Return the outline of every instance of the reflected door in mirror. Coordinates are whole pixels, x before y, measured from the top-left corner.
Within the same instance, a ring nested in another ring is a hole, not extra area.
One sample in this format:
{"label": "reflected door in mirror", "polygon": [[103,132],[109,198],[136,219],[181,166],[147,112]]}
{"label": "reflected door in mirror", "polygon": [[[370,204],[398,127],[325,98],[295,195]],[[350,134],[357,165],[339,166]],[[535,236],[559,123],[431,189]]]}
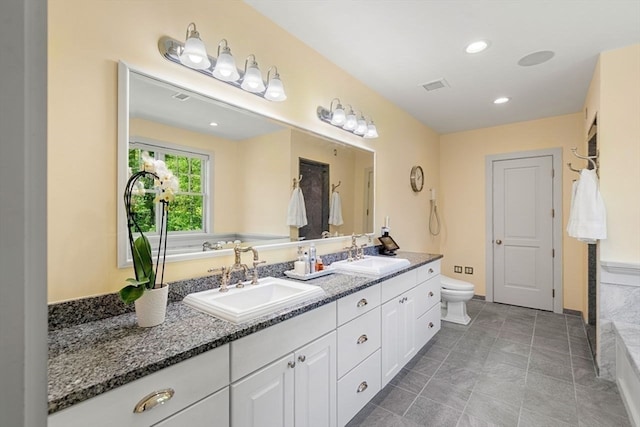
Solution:
{"label": "reflected door in mirror", "polygon": [[299,238],[304,238],[305,240],[321,238],[323,231],[328,231],[329,227],[328,221],[329,215],[329,165],[324,163],[299,158],[299,171],[303,178],[300,183],[300,187],[304,195],[308,224],[299,229]]}

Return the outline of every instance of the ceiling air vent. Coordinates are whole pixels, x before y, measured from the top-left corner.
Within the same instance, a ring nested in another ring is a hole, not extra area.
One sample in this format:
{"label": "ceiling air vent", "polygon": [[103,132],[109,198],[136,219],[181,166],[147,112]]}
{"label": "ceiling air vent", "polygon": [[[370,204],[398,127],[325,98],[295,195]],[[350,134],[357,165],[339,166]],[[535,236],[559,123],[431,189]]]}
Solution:
{"label": "ceiling air vent", "polygon": [[423,84],[422,87],[429,92],[432,91],[444,88],[449,87],[449,85],[447,81],[443,78],[441,79],[440,79]]}
{"label": "ceiling air vent", "polygon": [[190,96],[184,93],[179,92],[175,94],[172,97],[180,101],[185,101],[190,98]]}

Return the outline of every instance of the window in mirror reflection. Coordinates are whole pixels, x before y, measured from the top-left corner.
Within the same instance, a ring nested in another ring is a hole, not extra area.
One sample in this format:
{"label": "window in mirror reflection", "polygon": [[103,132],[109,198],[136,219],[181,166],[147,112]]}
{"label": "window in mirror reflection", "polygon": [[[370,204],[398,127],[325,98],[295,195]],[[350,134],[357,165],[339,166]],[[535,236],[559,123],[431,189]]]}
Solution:
{"label": "window in mirror reflection", "polygon": [[[129,168],[133,171],[140,170],[142,165],[142,153],[147,152],[149,156],[164,161],[169,169],[178,177],[180,189],[171,205],[171,211],[168,217],[168,233],[201,232],[206,232],[208,228],[205,221],[206,216],[207,182],[206,177],[209,173],[208,168],[210,163],[208,154],[195,152],[191,149],[187,151],[171,147],[137,141],[131,141],[129,147]],[[159,228],[160,213],[157,209],[162,209],[162,204],[154,203],[155,193],[152,180],[147,179],[144,196],[134,198],[132,207],[142,231],[153,235]]]}

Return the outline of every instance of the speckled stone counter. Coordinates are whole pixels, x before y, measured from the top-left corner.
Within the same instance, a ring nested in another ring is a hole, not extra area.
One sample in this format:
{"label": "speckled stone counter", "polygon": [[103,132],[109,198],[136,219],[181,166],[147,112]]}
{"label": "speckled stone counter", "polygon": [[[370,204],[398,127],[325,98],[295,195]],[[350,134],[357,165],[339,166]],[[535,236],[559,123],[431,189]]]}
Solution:
{"label": "speckled stone counter", "polygon": [[[81,301],[56,309],[50,309],[50,318],[48,374],[48,409],[50,414],[202,353],[296,316],[355,292],[438,259],[441,255],[401,252],[398,257],[407,258],[411,263],[409,267],[392,274],[377,278],[336,273],[304,282],[322,287],[325,292],[324,296],[279,311],[252,321],[236,325],[196,310],[180,302],[186,293],[213,287],[209,278],[192,279],[187,286],[177,286],[179,293],[174,290],[168,306],[165,323],[152,328],[138,328],[134,312],[129,312],[98,320],[66,326],[65,320],[58,317],[60,313],[84,309]],[[282,277],[284,270],[292,268],[291,262],[265,267],[260,276]],[[331,260],[342,259],[340,255]]]}

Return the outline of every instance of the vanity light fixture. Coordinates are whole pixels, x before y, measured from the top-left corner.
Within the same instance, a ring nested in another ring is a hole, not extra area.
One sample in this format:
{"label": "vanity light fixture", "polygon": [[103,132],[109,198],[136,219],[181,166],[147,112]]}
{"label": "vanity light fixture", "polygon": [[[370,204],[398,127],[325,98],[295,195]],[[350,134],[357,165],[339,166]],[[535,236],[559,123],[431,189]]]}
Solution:
{"label": "vanity light fixture", "polygon": [[[283,85],[278,72],[277,67],[273,66],[274,67],[269,68],[267,75],[267,87],[264,96],[267,99],[273,101],[283,101],[287,99],[286,93],[285,93]],[[275,74],[271,78],[270,74],[273,69]]]}
{"label": "vanity light fixture", "polygon": [[217,48],[218,58],[214,58],[208,55],[194,23],[190,23],[187,28],[185,43],[167,36],[159,38],[158,48],[162,56],[167,60],[197,71],[205,75],[239,88],[271,101],[280,102],[287,99],[282,81],[276,67],[272,66],[267,74],[267,82],[263,80],[254,54],[249,55],[245,62],[244,70],[238,70],[226,39],[220,41]]}
{"label": "vanity light fixture", "polygon": [[[240,77],[237,68],[226,39],[222,39],[218,44],[218,58],[212,73],[214,77],[220,80],[228,82],[234,82],[238,81]],[[222,46],[222,54],[220,51]]]}
{"label": "vanity light fixture", "polygon": [[[264,92],[266,88],[262,79],[262,76],[255,58],[255,55],[250,54],[245,61],[244,75],[242,81],[241,88],[247,91],[252,92]],[[250,63],[249,60],[250,58],[252,58]]]}
{"label": "vanity light fixture", "polygon": [[317,115],[320,120],[333,125],[356,135],[367,138],[376,138],[379,136],[375,125],[372,120],[367,121],[362,113],[356,115],[351,105],[347,104],[349,108],[347,114],[342,106],[339,98],[333,98],[328,109],[318,105],[317,110]]}
{"label": "vanity light fixture", "polygon": [[357,125],[357,118],[355,114],[351,105],[349,105],[349,110],[347,114],[346,113],[346,118],[345,122],[343,126],[343,129],[350,131],[354,131],[356,129]]}
{"label": "vanity light fixture", "polygon": [[184,46],[179,55],[180,62],[184,65],[198,70],[207,69],[212,65],[208,57],[205,46],[200,38],[199,33],[196,29],[195,23],[190,23],[187,28],[185,42]]}

